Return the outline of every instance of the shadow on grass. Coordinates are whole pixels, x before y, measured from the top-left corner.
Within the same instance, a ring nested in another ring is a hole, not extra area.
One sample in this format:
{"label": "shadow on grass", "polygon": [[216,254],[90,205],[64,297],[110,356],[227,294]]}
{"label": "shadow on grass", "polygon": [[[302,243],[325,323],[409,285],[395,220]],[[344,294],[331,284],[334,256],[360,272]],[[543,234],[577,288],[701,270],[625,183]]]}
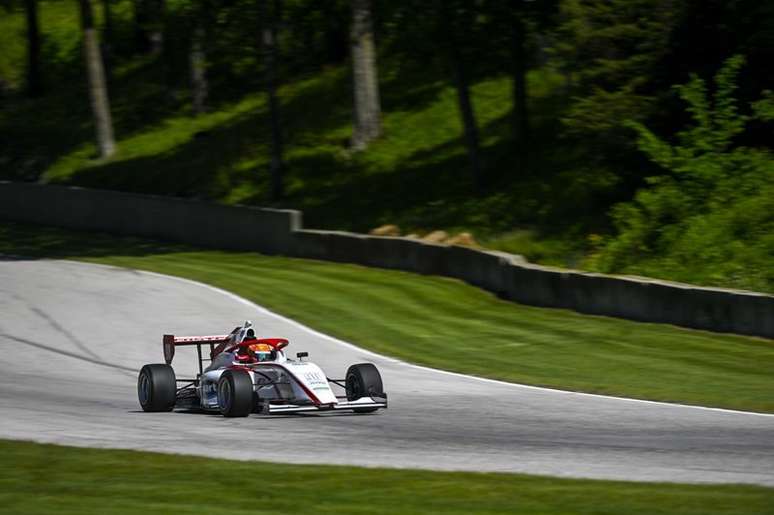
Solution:
{"label": "shadow on grass", "polygon": [[[74,75],[71,80],[64,80],[42,98],[28,99],[20,95],[11,98],[0,112],[0,178],[29,181],[35,180],[61,157],[67,155],[95,138],[90,105],[88,101],[88,87],[82,75]],[[113,81],[110,88],[111,110],[116,136],[123,137],[139,132],[180,110],[183,101],[171,97],[163,85],[146,78],[161,66],[159,62],[149,61]],[[80,62],[72,62],[73,67],[80,66]]]}
{"label": "shadow on grass", "polygon": [[[67,183],[82,186],[133,192],[211,199],[221,198],[244,183],[252,183],[252,188],[265,193],[268,187],[267,152],[268,154],[270,121],[264,108],[260,108],[211,129],[197,132],[190,139],[167,152],[121,160],[108,161],[79,169],[66,178]],[[349,122],[349,99],[341,99],[339,93],[346,78],[342,73],[329,74],[328,80],[308,81],[293,85],[289,97],[283,102],[282,117],[289,121],[284,124],[285,139],[289,147],[302,148],[320,143],[319,134],[324,134]],[[250,166],[237,166],[241,163],[255,161]]]}

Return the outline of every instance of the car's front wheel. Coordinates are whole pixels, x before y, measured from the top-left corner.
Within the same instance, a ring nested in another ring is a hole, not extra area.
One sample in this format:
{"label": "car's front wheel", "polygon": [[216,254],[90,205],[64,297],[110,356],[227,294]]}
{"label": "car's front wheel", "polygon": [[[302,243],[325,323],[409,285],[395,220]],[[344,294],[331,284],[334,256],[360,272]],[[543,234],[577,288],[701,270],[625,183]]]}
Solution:
{"label": "car's front wheel", "polygon": [[[383,390],[382,380],[377,368],[372,363],[363,363],[350,366],[347,372],[345,382],[347,399],[351,401],[359,399],[363,397],[382,394]],[[355,408],[353,412],[360,413],[367,413],[375,411],[378,408]]]}
{"label": "car's front wheel", "polygon": [[218,382],[217,392],[218,396],[218,406],[222,415],[226,417],[246,417],[251,413],[253,406],[253,384],[249,374],[240,370],[226,370],[221,376]]}

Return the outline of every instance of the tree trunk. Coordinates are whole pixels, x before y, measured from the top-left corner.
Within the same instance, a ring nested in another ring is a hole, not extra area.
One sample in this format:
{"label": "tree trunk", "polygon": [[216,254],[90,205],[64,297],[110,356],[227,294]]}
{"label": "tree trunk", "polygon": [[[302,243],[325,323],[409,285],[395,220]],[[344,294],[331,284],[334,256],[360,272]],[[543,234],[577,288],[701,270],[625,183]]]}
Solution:
{"label": "tree trunk", "polygon": [[194,114],[198,115],[204,113],[207,109],[208,84],[206,70],[207,66],[205,49],[205,31],[203,27],[199,26],[194,29],[192,37],[190,56],[190,65],[192,96],[192,107]]}
{"label": "tree trunk", "polygon": [[381,136],[381,114],[379,94],[377,69],[375,59],[375,49],[372,22],[372,5],[371,0],[352,0],[351,50],[352,54],[354,101],[354,127],[352,139],[352,147],[356,150],[362,150],[373,140]]}
{"label": "tree trunk", "polygon": [[195,114],[203,114],[207,109],[207,100],[209,92],[209,87],[207,75],[207,51],[209,47],[210,38],[211,4],[210,0],[200,0],[199,6],[194,12],[194,29],[192,34],[190,54],[190,65],[192,96],[192,107]]}
{"label": "tree trunk", "polygon": [[471,173],[474,183],[479,190],[483,187],[483,179],[479,155],[479,140],[477,124],[470,96],[468,80],[465,65],[459,43],[456,24],[444,0],[438,0],[440,28],[440,34],[447,38],[447,51],[449,63],[451,68],[456,89],[459,109],[464,131],[464,139],[468,155]]}
{"label": "tree trunk", "polygon": [[149,42],[149,50],[151,54],[161,54],[164,49],[164,31],[166,24],[166,9],[165,0],[151,0],[151,27],[148,34]]}
{"label": "tree trunk", "polygon": [[133,0],[134,12],[134,30],[135,46],[136,50],[142,53],[147,53],[149,49],[148,38],[149,8],[149,0]]}
{"label": "tree trunk", "polygon": [[[349,26],[342,19],[339,7],[336,2],[327,1],[319,2],[323,17],[323,38],[325,49],[324,57],[326,63],[330,63],[337,64],[342,62],[349,56]],[[313,35],[310,30],[309,34],[313,39]]]}
{"label": "tree trunk", "polygon": [[513,68],[513,110],[512,127],[517,153],[517,160],[522,169],[527,165],[527,154],[529,150],[530,128],[528,116],[526,75],[527,71],[525,46],[526,40],[525,25],[521,14],[518,10],[513,13],[511,32]]}
{"label": "tree trunk", "polygon": [[275,0],[271,9],[264,8],[262,36],[264,59],[264,70],[266,87],[270,111],[271,139],[271,154],[270,167],[272,199],[276,201],[284,197],[284,182],[283,177],[284,171],[282,134],[281,129],[280,106],[276,93],[277,39],[277,28],[281,10],[281,0]]}
{"label": "tree trunk", "polygon": [[207,97],[209,93],[209,84],[207,80],[207,51],[209,35],[210,0],[200,0],[201,4],[194,12],[194,28],[191,37],[191,51],[190,55],[191,75],[191,102],[194,114],[201,114],[207,111]]}
{"label": "tree trunk", "polygon": [[115,145],[107,90],[97,34],[94,24],[91,0],[80,0],[81,20],[84,40],[83,44],[88,78],[90,99],[95,122],[97,142],[100,158],[106,158],[115,152]]}
{"label": "tree trunk", "polygon": [[164,33],[165,17],[166,13],[164,0],[133,0],[134,4],[134,27],[136,47],[141,53],[148,54],[161,54],[164,47]]}
{"label": "tree trunk", "polygon": [[112,0],[102,0],[104,25],[102,43],[101,47],[102,51],[102,58],[108,83],[112,83],[113,39],[113,25],[111,5]]}
{"label": "tree trunk", "polygon": [[27,68],[26,72],[27,76],[26,86],[27,92],[30,97],[37,97],[41,95],[43,90],[42,80],[40,70],[40,39],[37,6],[37,0],[25,0],[25,4],[27,25]]}

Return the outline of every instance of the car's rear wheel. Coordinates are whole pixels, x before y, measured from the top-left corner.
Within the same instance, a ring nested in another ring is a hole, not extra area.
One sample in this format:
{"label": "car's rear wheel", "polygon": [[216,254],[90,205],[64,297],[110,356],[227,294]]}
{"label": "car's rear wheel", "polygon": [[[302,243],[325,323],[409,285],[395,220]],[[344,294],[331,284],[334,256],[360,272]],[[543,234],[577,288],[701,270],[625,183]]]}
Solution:
{"label": "car's rear wheel", "polygon": [[[383,385],[382,380],[377,368],[372,363],[363,363],[350,366],[347,372],[345,381],[347,400],[352,401],[368,396],[382,394],[383,390]],[[367,413],[375,411],[378,408],[354,408],[355,413]]]}
{"label": "car's rear wheel", "polygon": [[138,400],[143,410],[147,412],[159,412],[170,411],[175,407],[176,393],[176,379],[174,371],[171,366],[164,364],[149,364],[142,367],[138,377]]}
{"label": "car's rear wheel", "polygon": [[253,384],[249,374],[240,370],[226,370],[219,379],[217,388],[219,409],[222,415],[228,417],[246,417],[251,413],[253,406]]}

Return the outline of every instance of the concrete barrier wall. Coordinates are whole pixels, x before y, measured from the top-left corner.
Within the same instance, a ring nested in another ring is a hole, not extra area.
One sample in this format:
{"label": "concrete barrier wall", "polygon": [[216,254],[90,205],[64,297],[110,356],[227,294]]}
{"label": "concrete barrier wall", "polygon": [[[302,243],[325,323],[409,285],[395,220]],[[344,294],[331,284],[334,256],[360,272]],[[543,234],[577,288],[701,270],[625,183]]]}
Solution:
{"label": "concrete barrier wall", "polygon": [[412,239],[374,236],[336,231],[303,230],[300,212],[219,205],[189,200],[66,187],[0,182],[0,219],[122,234],[153,237],[208,247],[251,251],[348,263],[456,278],[492,292],[502,298],[529,305],[570,309],[584,313],[625,318],[639,321],[668,323],[686,327],[774,338],[774,296],[749,292],[700,287],[662,281],[563,270],[526,263],[522,258],[505,253],[428,243]]}
{"label": "concrete barrier wall", "polygon": [[295,246],[289,254],[299,257],[345,262],[456,278],[490,291],[502,298],[529,305],[570,309],[583,313],[617,317],[646,322],[660,322],[693,328],[774,338],[774,296],[770,295],[716,288],[708,288],[651,279],[613,276],[558,269],[531,264],[511,254],[435,244],[403,238],[371,236],[337,231],[300,230],[295,233]]}
{"label": "concrete barrier wall", "polygon": [[144,236],[186,243],[206,247],[239,250],[253,250],[271,254],[285,253],[293,244],[293,231],[300,227],[300,213],[296,211],[227,206],[191,200],[70,187],[19,183],[0,182],[0,219],[57,226],[68,228],[108,232],[118,234]]}

